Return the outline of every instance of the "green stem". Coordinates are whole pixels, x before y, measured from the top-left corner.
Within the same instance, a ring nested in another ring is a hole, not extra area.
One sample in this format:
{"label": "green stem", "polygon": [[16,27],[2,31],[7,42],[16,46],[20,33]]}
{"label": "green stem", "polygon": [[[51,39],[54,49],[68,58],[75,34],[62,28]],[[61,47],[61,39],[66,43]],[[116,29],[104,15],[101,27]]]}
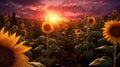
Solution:
{"label": "green stem", "polygon": [[114,45],[114,49],[113,58],[114,64],[113,62],[113,67],[116,67],[116,49],[117,45],[115,43]]}
{"label": "green stem", "polygon": [[49,45],[48,42],[49,36],[47,33],[46,36],[47,40],[46,38],[46,45],[48,50]]}
{"label": "green stem", "polygon": [[119,53],[116,58],[117,59],[120,55],[120,51]]}
{"label": "green stem", "polygon": [[87,21],[87,28],[88,26],[86,33],[87,31],[87,40],[86,38],[87,42],[86,40],[87,47],[87,51],[89,47],[88,48],[89,38],[89,23]]}

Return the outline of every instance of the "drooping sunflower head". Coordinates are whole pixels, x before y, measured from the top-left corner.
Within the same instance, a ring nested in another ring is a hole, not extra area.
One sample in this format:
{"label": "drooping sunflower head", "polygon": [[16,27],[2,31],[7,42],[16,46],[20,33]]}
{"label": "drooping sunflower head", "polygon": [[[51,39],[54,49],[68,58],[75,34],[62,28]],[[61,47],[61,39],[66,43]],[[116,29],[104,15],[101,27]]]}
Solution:
{"label": "drooping sunflower head", "polygon": [[91,27],[92,26],[96,23],[95,17],[88,17],[88,23]]}
{"label": "drooping sunflower head", "polygon": [[13,27],[13,30],[17,31],[18,30],[18,26],[17,25],[13,25],[12,29]]}
{"label": "drooping sunflower head", "polygon": [[117,10],[113,10],[112,13],[113,15],[117,15]]}
{"label": "drooping sunflower head", "polygon": [[113,20],[115,21],[109,21],[105,23],[103,30],[103,36],[109,41],[115,44],[120,43],[120,21],[119,21]]}
{"label": "drooping sunflower head", "polygon": [[49,34],[53,32],[54,30],[54,29],[53,25],[47,22],[44,22],[42,25],[41,29],[43,33]]}
{"label": "drooping sunflower head", "polygon": [[11,35],[7,34],[10,33],[8,31],[4,33],[4,29],[3,27],[0,31],[0,67],[29,67],[29,61],[28,57],[23,54],[25,52],[31,49],[31,47],[29,47],[22,45],[26,42],[24,41],[17,43],[20,38],[20,36],[17,36],[16,38],[16,33],[15,33]]}

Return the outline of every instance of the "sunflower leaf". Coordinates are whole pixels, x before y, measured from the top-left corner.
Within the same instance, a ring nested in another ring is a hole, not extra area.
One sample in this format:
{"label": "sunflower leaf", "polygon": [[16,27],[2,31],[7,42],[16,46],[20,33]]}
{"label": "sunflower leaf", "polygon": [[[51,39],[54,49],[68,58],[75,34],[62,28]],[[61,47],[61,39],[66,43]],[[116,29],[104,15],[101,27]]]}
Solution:
{"label": "sunflower leaf", "polygon": [[87,51],[83,51],[82,53],[83,57],[85,57],[87,59],[91,59],[94,55],[93,51],[91,50]]}
{"label": "sunflower leaf", "polygon": [[50,44],[57,44],[57,41],[55,39],[51,38],[48,40],[49,45]]}
{"label": "sunflower leaf", "polygon": [[25,55],[29,56],[27,57],[32,57],[32,55],[33,55],[31,51],[27,51],[26,53],[25,51]]}
{"label": "sunflower leaf", "polygon": [[42,50],[42,55],[44,56],[48,56],[53,52],[49,49],[45,50]]}
{"label": "sunflower leaf", "polygon": [[102,46],[96,48],[94,49],[101,50],[108,51],[112,51],[113,50],[113,46],[102,45]]}
{"label": "sunflower leaf", "polygon": [[44,46],[45,45],[40,45],[35,48],[33,50],[34,53],[39,53],[43,50]]}
{"label": "sunflower leaf", "polygon": [[94,66],[95,67],[110,67],[111,64],[105,59],[103,58],[98,58],[94,60],[88,65],[92,67]]}
{"label": "sunflower leaf", "polygon": [[55,44],[53,44],[49,46],[49,49],[53,52],[61,49]]}
{"label": "sunflower leaf", "polygon": [[51,66],[52,65],[54,60],[47,58],[46,58],[44,62],[46,64],[48,65],[46,66]]}
{"label": "sunflower leaf", "polygon": [[82,44],[78,44],[80,45],[76,45],[74,48],[75,51],[79,52],[83,50],[84,48],[85,50],[85,46]]}
{"label": "sunflower leaf", "polygon": [[43,35],[39,36],[36,40],[37,42],[41,42],[46,40],[46,37]]}
{"label": "sunflower leaf", "polygon": [[29,67],[45,67],[42,63],[38,62],[30,62],[31,66]]}

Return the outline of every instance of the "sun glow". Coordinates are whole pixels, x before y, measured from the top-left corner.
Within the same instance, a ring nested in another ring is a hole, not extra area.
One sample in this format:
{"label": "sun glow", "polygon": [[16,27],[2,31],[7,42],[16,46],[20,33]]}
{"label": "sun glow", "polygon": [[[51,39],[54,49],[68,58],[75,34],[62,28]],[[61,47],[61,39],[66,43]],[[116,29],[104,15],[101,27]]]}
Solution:
{"label": "sun glow", "polygon": [[63,20],[63,19],[59,13],[51,12],[49,11],[45,16],[45,21],[52,23],[57,24],[61,21]]}

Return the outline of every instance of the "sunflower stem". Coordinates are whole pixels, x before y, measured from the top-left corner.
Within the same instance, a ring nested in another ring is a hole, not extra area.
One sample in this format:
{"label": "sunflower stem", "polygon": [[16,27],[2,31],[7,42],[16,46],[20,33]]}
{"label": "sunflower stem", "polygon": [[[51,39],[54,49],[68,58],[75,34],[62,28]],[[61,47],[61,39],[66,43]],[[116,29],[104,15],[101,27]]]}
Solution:
{"label": "sunflower stem", "polygon": [[86,33],[87,31],[87,37],[86,41],[87,45],[87,51],[88,49],[89,38],[89,23],[87,21],[87,28],[88,26]]}
{"label": "sunflower stem", "polygon": [[120,55],[120,51],[119,53],[116,58],[117,59]]}
{"label": "sunflower stem", "polygon": [[46,44],[48,50],[49,44],[48,42],[49,36],[47,33],[46,36],[47,40],[46,38]]}
{"label": "sunflower stem", "polygon": [[113,59],[113,67],[116,67],[116,49],[117,45],[115,44],[114,43],[114,48]]}

